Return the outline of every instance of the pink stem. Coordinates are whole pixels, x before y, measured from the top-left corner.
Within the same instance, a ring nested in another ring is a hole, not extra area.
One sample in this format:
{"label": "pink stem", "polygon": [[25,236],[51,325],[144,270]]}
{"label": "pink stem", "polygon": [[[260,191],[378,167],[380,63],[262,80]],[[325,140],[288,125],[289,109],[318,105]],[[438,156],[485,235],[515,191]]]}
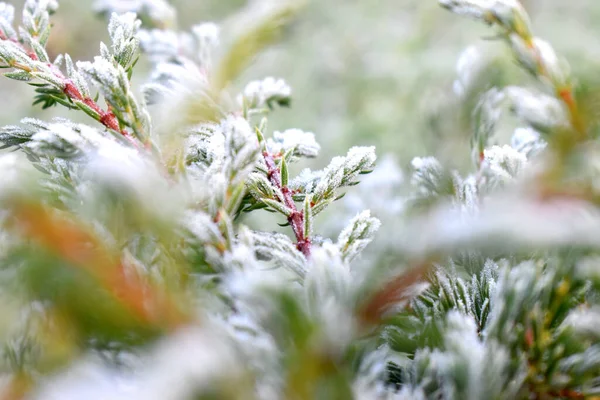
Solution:
{"label": "pink stem", "polygon": [[285,206],[292,210],[292,212],[288,219],[296,238],[297,242],[296,247],[306,258],[310,258],[311,248],[311,239],[305,236],[304,227],[304,217],[302,211],[298,210],[292,196],[292,191],[287,186],[283,186],[281,182],[281,173],[275,162],[273,155],[265,151],[263,155],[265,161],[268,169],[268,177],[272,184],[279,189],[280,189],[283,194],[283,202]]}

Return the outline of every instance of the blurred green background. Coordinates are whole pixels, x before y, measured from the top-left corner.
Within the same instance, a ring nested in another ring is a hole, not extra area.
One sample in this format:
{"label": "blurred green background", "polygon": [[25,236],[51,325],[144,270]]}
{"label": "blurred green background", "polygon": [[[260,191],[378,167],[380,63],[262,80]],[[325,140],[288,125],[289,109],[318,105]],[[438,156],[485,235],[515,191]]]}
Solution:
{"label": "blurred green background", "polygon": [[[314,166],[323,167],[333,155],[342,154],[352,145],[376,145],[379,155],[392,152],[402,165],[414,156],[433,154],[455,164],[468,159],[469,117],[474,100],[460,103],[452,91],[456,61],[465,47],[475,44],[486,50],[487,65],[480,79],[488,85],[490,81],[496,84],[517,83],[528,78],[513,63],[501,43],[483,41],[494,32],[482,25],[451,14],[439,7],[436,0],[313,0],[286,33],[283,41],[260,56],[239,84],[269,75],[286,79],[293,89],[294,107],[274,113],[270,126],[274,129],[296,127],[315,132],[323,148],[323,154]],[[523,2],[532,17],[536,34],[550,41],[558,52],[567,58],[579,79],[595,80],[600,62],[600,0],[528,0]],[[92,0],[61,0],[59,10],[54,17],[55,25],[49,48],[52,55],[68,51],[75,59],[88,60],[98,53],[98,42],[107,40],[106,21],[92,13]],[[58,115],[64,116],[69,112],[58,108],[45,111],[31,107],[32,88],[19,82],[0,80],[0,124],[16,123],[24,116],[34,116],[45,119]],[[182,29],[203,21],[219,21],[242,7],[246,0],[174,0]],[[82,119],[82,113],[70,113],[69,118]],[[24,1],[8,1],[20,9]],[[473,95],[488,86],[480,86]],[[145,75],[138,73],[138,83]]]}

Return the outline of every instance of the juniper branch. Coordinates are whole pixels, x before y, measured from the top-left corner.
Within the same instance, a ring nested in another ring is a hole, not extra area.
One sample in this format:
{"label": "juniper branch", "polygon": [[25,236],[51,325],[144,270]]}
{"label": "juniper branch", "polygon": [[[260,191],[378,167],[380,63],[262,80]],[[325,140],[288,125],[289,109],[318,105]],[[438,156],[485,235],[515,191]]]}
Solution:
{"label": "juniper branch", "polygon": [[[64,94],[75,104],[81,103],[89,108],[96,114],[95,119],[107,128],[120,133],[124,136],[129,137],[129,133],[120,127],[117,119],[113,112],[109,108],[105,110],[100,107],[97,102],[88,96],[84,96],[71,79],[67,78],[59,69],[50,63],[44,63],[50,70]],[[0,40],[7,41],[16,45],[29,56],[32,61],[36,62],[33,67],[22,64],[15,60],[7,60],[7,64],[13,68],[28,72],[47,72],[35,65],[40,62],[36,55],[33,51],[26,49],[24,45],[15,40],[10,39],[0,30]]]}
{"label": "juniper branch", "polygon": [[282,177],[280,167],[277,166],[274,156],[268,152],[264,150],[263,155],[268,170],[267,175],[271,183],[283,193],[283,204],[288,208],[292,210],[290,215],[288,217],[288,221],[291,226],[296,238],[297,242],[296,246],[307,258],[310,257],[311,251],[311,240],[304,228],[304,213],[298,209],[293,199],[293,194],[290,188],[282,183]]}

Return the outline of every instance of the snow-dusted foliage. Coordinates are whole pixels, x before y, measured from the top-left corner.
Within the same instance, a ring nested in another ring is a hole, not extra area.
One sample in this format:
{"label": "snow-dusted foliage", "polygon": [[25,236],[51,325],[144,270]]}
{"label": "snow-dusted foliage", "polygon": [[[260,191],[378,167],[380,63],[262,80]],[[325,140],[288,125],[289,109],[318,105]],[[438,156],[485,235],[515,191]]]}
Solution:
{"label": "snow-dusted foliage", "polygon": [[[0,155],[0,252],[1,398],[62,399],[442,399],[592,399],[600,393],[600,306],[599,302],[600,168],[596,125],[585,111],[566,65],[547,42],[533,36],[528,15],[517,0],[440,0],[441,6],[495,26],[519,64],[537,80],[538,88],[490,87],[472,104],[471,169],[459,172],[433,157],[416,157],[405,172],[391,156],[378,165],[375,147],[353,147],[320,170],[304,169],[294,176],[295,166],[320,155],[319,133],[293,128],[271,132],[266,125],[270,113],[291,105],[292,90],[284,80],[271,77],[250,81],[239,94],[233,88],[249,62],[276,37],[302,4],[295,1],[253,1],[230,25],[203,22],[184,32],[175,30],[176,12],[166,0],[98,1],[95,8],[109,17],[108,38],[93,61],[74,62],[67,53],[50,62],[46,48],[56,1],[27,0],[19,26],[15,28],[14,7],[0,2],[0,60],[6,76],[36,86],[35,103],[47,107],[58,105],[88,114],[91,124],[29,118],[0,129],[1,148],[18,151]],[[469,47],[458,59],[455,95],[465,101],[481,62],[479,47]],[[141,99],[130,82],[139,56],[149,59],[151,68]],[[510,110],[521,124],[508,139],[497,133]],[[255,215],[256,230],[244,225],[247,213]],[[259,217],[275,213],[279,229]],[[335,232],[324,233],[323,225],[336,226]],[[347,213],[323,213],[343,208]],[[322,224],[329,214],[336,220]]]}

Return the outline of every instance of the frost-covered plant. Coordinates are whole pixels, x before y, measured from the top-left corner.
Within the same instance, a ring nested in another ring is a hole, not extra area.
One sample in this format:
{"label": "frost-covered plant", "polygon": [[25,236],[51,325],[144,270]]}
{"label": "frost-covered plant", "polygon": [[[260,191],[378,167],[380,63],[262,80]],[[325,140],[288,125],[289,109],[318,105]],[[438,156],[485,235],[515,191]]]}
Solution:
{"label": "frost-covered plant", "polygon": [[[443,399],[556,399],[595,398],[599,393],[598,336],[587,335],[597,312],[598,265],[594,263],[598,249],[593,238],[600,226],[595,168],[597,124],[589,115],[585,88],[575,86],[566,62],[558,57],[549,44],[533,35],[528,15],[518,0],[471,1],[467,0],[440,0],[440,4],[454,12],[472,17],[495,27],[499,38],[507,43],[519,65],[537,80],[538,88],[515,87],[493,88],[483,95],[473,111],[473,136],[471,141],[474,170],[464,177],[429,156],[413,160],[412,195],[408,197],[407,210],[413,217],[406,219],[391,241],[403,259],[421,260],[414,272],[428,275],[429,287],[411,301],[405,310],[391,310],[386,326],[381,329],[382,343],[403,356],[388,364],[388,383],[416,397]],[[524,125],[516,129],[509,144],[500,144],[495,132],[504,112],[504,103]],[[469,68],[478,69],[476,56],[459,58],[460,87],[468,87]]]}
{"label": "frost-covered plant", "polygon": [[[8,78],[24,81],[35,87],[36,103],[48,108],[57,105],[84,112],[97,123],[90,125],[59,119],[47,122],[29,118],[0,130],[3,147],[21,151],[3,156],[2,227],[3,292],[14,299],[6,310],[23,316],[6,322],[3,357],[7,396],[45,398],[186,398],[199,396],[275,398],[314,390],[322,384],[304,378],[316,367],[340,379],[351,369],[333,370],[327,365],[341,363],[359,329],[356,311],[365,282],[353,278],[350,263],[371,240],[380,223],[366,211],[356,216],[335,240],[318,237],[315,217],[374,167],[376,155],[373,147],[354,147],[321,171],[304,170],[297,178],[290,171],[291,164],[317,156],[320,149],[314,134],[294,128],[268,135],[266,115],[278,106],[290,106],[291,89],[282,79],[268,78],[250,83],[241,94],[232,97],[230,84],[261,49],[277,38],[282,26],[300,7],[295,2],[257,3],[243,12],[229,31],[209,22],[193,27],[189,33],[170,30],[173,9],[166,2],[98,2],[98,10],[109,15],[109,44],[100,43],[100,54],[91,62],[74,62],[67,53],[51,61],[46,46],[56,2],[30,0],[25,3],[22,25],[14,29],[14,7],[1,2],[0,56]],[[291,234],[251,231],[240,223],[243,214],[260,210],[278,213]],[[140,97],[130,83],[139,56],[148,56],[153,69]],[[99,381],[81,376],[85,390],[71,379],[88,368],[101,372]],[[110,380],[119,376],[133,385],[129,392]],[[351,390],[349,384],[334,390]],[[144,16],[144,26],[134,12]]]}
{"label": "frost-covered plant", "polygon": [[[174,9],[165,1],[97,2],[99,12],[109,15],[109,44],[100,44],[100,55],[91,62],[75,62],[66,54],[51,62],[46,47],[56,1],[27,0],[21,26],[14,28],[14,7],[0,2],[0,57],[7,77],[28,82],[36,91],[35,103],[82,111],[94,120],[90,125],[59,118],[49,122],[28,118],[0,130],[3,148],[18,150],[0,157],[3,178],[0,182],[0,256],[2,260],[2,370],[5,398],[120,399],[254,398],[259,399],[510,399],[589,398],[600,393],[600,357],[598,321],[598,238],[600,228],[596,126],[588,119],[567,68],[547,43],[532,36],[528,16],[517,0],[440,0],[443,6],[496,26],[520,64],[540,82],[538,91],[517,87],[490,89],[473,111],[473,171],[465,177],[429,156],[412,160],[412,178],[406,180],[391,160],[370,182],[371,196],[379,196],[375,212],[390,220],[375,254],[358,261],[382,224],[355,199],[351,200],[356,215],[331,237],[319,235],[319,215],[375,168],[375,148],[355,146],[317,172],[306,168],[293,177],[291,165],[319,155],[318,134],[297,129],[269,132],[266,118],[279,107],[291,106],[292,89],[282,80],[271,77],[251,82],[238,94],[231,85],[257,54],[280,35],[283,25],[301,8],[299,2],[255,2],[227,24],[202,23],[185,32],[176,31]],[[524,122],[508,144],[498,145],[495,131],[506,105]],[[276,213],[285,233],[264,225],[254,231],[242,223],[245,214]],[[140,96],[130,83],[139,57],[147,57],[152,69]],[[468,85],[469,58],[460,59],[460,95]],[[411,184],[410,194],[399,198],[382,183]]]}

